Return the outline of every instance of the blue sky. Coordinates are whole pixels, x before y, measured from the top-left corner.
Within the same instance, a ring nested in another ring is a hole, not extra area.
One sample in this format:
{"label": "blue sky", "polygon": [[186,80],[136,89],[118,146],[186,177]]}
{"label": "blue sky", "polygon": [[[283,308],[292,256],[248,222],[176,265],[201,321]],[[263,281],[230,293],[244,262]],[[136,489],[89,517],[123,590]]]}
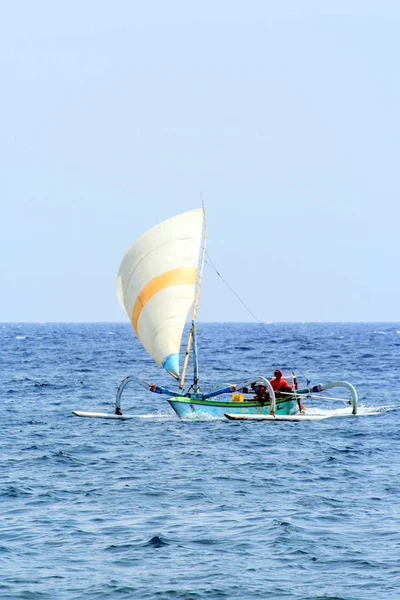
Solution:
{"label": "blue sky", "polygon": [[[124,253],[138,235],[162,219],[199,206],[201,191],[206,202],[209,254],[220,272],[261,321],[398,321],[400,300],[399,261],[400,37],[400,4],[396,2],[343,1],[149,2],[53,1],[4,3],[0,23],[1,126],[0,189],[2,221],[0,247],[1,321],[122,321],[126,318],[116,299],[115,280]],[[208,266],[205,270],[198,321],[244,321],[253,319]]]}

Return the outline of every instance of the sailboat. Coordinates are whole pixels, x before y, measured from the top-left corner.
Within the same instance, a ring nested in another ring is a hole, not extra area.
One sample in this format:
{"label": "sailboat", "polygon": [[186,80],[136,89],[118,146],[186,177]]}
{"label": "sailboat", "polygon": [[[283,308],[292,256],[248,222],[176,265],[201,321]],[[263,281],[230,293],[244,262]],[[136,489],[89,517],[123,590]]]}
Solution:
{"label": "sailboat", "polygon": [[[148,382],[135,375],[129,375],[121,383],[117,390],[114,414],[72,411],[78,416],[125,419],[134,417],[122,413],[121,400],[124,391],[128,384],[135,383],[154,393],[165,396],[171,407],[180,418],[190,418],[195,415],[234,418],[294,419],[308,417],[299,414],[300,398],[305,395],[318,393],[331,387],[345,387],[350,391],[353,415],[357,412],[357,394],[352,385],[346,382],[333,382],[279,395],[275,393],[270,381],[262,375],[251,377],[237,384],[226,383],[204,390],[200,384],[196,330],[196,322],[206,249],[206,221],[204,206],[172,217],[154,226],[141,235],[127,251],[121,263],[117,279],[117,297],[140,343],[154,361],[174,379],[177,385],[174,389]],[[185,327],[192,306],[189,332],[181,370],[180,350]],[[189,384],[185,385],[190,357],[193,365],[193,376]],[[260,389],[266,390],[261,399],[256,392]]]}

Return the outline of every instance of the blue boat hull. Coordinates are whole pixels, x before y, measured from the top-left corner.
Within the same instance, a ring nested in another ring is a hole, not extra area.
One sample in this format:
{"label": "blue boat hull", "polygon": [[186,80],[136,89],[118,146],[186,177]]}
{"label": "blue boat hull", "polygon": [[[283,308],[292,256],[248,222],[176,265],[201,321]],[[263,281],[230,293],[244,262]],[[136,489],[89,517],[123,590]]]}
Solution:
{"label": "blue boat hull", "polygon": [[[268,415],[270,412],[270,404],[262,406],[259,402],[242,402],[203,400],[198,400],[186,398],[173,397],[167,400],[176,413],[181,418],[189,418],[195,415],[211,416],[217,418],[224,418],[224,413],[237,414],[245,414]],[[276,407],[276,415],[293,415],[299,413],[297,401],[292,401],[277,402]]]}

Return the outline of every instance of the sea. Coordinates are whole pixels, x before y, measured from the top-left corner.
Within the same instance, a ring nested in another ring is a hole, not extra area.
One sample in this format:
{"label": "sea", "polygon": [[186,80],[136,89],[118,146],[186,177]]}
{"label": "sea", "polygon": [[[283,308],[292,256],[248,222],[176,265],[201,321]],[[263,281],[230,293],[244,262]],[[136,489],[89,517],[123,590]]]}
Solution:
{"label": "sea", "polygon": [[113,412],[117,386],[124,377],[132,373],[152,383],[173,386],[173,382],[142,349],[128,323],[8,323],[0,325],[1,389],[0,474],[0,598],[36,600],[217,600],[221,599],[338,600],[399,600],[400,588],[400,323],[197,323],[200,381],[205,390],[219,383],[235,383],[256,375],[271,377],[276,368],[297,374],[300,386],[344,379],[356,387],[359,399],[359,415],[349,415],[345,391],[333,390],[329,399],[305,398],[306,413],[330,417],[319,421],[289,422],[245,422],[206,418],[177,419],[164,396],[150,393],[133,383],[125,389],[121,409],[135,417],[127,421],[77,418],[72,410]]}

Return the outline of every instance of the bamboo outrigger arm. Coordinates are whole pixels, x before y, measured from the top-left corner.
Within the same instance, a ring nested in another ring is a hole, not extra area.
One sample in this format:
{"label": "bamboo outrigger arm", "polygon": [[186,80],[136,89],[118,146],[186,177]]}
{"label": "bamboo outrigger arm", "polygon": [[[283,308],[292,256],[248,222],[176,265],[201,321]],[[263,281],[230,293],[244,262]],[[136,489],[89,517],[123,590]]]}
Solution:
{"label": "bamboo outrigger arm", "polygon": [[353,415],[357,414],[357,410],[358,398],[356,389],[353,385],[345,381],[335,381],[324,384],[318,384],[312,387],[300,389],[296,391],[296,395],[305,396],[316,393],[319,393],[328,389],[339,387],[347,388],[350,391],[351,395],[352,413]]}
{"label": "bamboo outrigger arm", "polygon": [[161,385],[151,384],[134,375],[129,375],[123,379],[117,390],[115,405],[116,414],[121,414],[121,401],[122,395],[127,385],[133,382],[138,384],[149,391],[158,394],[163,394],[172,397],[186,397],[201,400],[208,399],[223,394],[230,393],[236,390],[237,386],[235,385],[225,385],[207,394],[197,393],[185,393],[175,390],[170,390]]}
{"label": "bamboo outrigger arm", "polygon": [[353,385],[347,382],[343,381],[334,381],[320,386],[322,391],[332,388],[337,387],[343,387],[349,389],[351,394],[352,410],[353,415],[357,414],[357,405],[358,399],[356,390]]}

